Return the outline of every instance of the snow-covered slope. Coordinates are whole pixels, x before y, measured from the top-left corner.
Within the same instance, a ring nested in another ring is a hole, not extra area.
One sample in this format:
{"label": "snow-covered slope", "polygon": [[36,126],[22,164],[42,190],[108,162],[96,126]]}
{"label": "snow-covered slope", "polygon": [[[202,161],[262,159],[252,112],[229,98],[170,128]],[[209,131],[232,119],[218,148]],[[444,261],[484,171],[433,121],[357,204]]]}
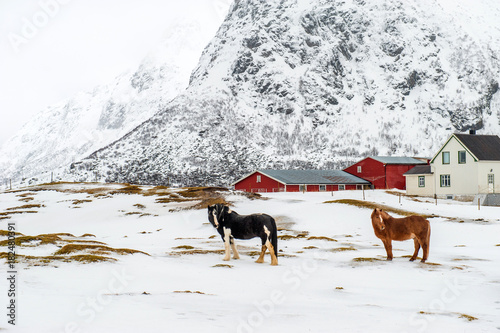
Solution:
{"label": "snow-covered slope", "polygon": [[463,1],[460,6],[450,2],[435,0],[412,1],[380,0],[367,1],[295,0],[267,1],[239,0],[234,3],[226,20],[204,52],[191,77],[189,88],[162,111],[117,142],[93,154],[83,162],[72,165],[72,172],[82,179],[97,172],[102,179],[143,183],[226,184],[253,168],[300,167],[337,167],[366,154],[432,155],[451,132],[475,129],[483,133],[500,133],[498,100],[500,33],[496,18],[500,15],[500,3],[487,0],[479,2]]}
{"label": "snow-covered slope", "polygon": [[12,178],[16,180],[22,177],[28,177],[51,171],[85,157],[96,150],[117,140],[149,118],[155,113],[166,106],[176,95],[187,87],[192,69],[196,64],[202,50],[213,36],[214,31],[199,23],[183,20],[175,23],[174,28],[165,35],[163,42],[150,52],[135,70],[123,74],[110,83],[99,86],[90,91],[80,93],[74,97],[45,109],[28,122],[18,134],[3,145],[0,155],[0,178]]}

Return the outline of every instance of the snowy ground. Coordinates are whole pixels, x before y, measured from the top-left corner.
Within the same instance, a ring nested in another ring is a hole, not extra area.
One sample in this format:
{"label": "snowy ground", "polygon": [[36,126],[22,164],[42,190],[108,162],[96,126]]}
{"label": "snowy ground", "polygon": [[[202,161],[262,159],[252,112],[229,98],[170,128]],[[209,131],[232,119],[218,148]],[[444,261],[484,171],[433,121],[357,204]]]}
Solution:
{"label": "snowy ground", "polygon": [[[500,208],[480,207],[455,201],[419,202],[403,197],[399,204],[399,197],[382,191],[367,191],[365,200],[422,213],[442,216],[430,219],[432,231],[429,262],[425,264],[407,261],[413,250],[413,241],[393,242],[395,260],[386,263],[382,242],[374,236],[370,220],[371,210],[342,204],[322,203],[328,200],[349,198],[362,199],[362,191],[349,191],[332,193],[280,193],[267,195],[270,200],[252,200],[234,193],[225,199],[234,203],[233,209],[241,214],[263,212],[274,215],[281,229],[279,265],[271,267],[269,254],[264,265],[255,263],[260,246],[259,240],[238,241],[241,260],[222,261],[223,243],[207,220],[206,210],[176,210],[182,203],[157,204],[158,197],[135,194],[98,195],[56,191],[27,191],[0,194],[0,212],[14,211],[8,209],[30,204],[43,206],[30,208],[37,213],[11,214],[11,219],[0,219],[0,230],[6,230],[8,223],[14,223],[17,232],[27,235],[66,233],[76,236],[59,236],[68,241],[98,241],[109,247],[139,250],[149,254],[109,255],[118,261],[93,263],[65,262],[60,260],[17,262],[16,327],[7,323],[8,290],[7,265],[1,265],[0,290],[3,311],[0,329],[15,332],[386,332],[496,332],[500,330]],[[62,245],[40,245],[35,241],[15,248],[20,255],[52,256]],[[79,237],[90,233],[96,237]]]}

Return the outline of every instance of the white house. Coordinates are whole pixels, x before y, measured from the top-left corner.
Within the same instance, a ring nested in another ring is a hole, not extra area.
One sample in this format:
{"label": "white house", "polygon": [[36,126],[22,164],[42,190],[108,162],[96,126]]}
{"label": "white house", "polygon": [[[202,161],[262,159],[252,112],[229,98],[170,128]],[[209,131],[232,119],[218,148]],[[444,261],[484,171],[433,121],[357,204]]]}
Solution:
{"label": "white house", "polygon": [[412,195],[447,197],[469,197],[477,194],[500,193],[500,138],[495,135],[476,135],[472,130],[470,134],[453,134],[433,157],[428,166],[418,166],[405,173],[407,194]]}

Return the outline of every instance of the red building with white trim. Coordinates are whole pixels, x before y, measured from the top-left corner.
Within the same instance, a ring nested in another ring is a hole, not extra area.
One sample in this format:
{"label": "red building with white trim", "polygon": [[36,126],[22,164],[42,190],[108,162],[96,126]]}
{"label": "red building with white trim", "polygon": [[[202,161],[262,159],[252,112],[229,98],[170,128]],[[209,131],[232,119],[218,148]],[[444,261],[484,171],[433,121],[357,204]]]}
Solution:
{"label": "red building with white trim", "polygon": [[403,174],[410,170],[417,165],[425,165],[429,163],[423,160],[409,157],[396,157],[377,156],[373,157],[368,157],[343,170],[346,172],[368,181],[372,184],[374,189],[387,189],[394,188],[404,190],[406,189],[406,181]]}
{"label": "red building with white trim", "polygon": [[271,170],[257,170],[236,181],[232,184],[236,190],[240,190],[248,192],[315,192],[362,189],[365,186],[370,186],[369,182],[346,172],[337,170]]}

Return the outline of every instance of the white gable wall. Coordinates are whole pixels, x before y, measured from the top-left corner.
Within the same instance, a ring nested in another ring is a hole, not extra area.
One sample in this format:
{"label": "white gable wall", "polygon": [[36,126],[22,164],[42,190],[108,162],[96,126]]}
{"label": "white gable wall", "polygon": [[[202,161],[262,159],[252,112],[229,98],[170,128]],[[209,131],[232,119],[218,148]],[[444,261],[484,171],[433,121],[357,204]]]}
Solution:
{"label": "white gable wall", "polygon": [[[434,173],[435,181],[436,194],[440,196],[447,195],[473,195],[478,193],[479,185],[479,163],[475,161],[475,157],[453,136],[440,151],[431,163],[431,169]],[[441,176],[445,175],[450,175],[450,186],[448,187],[441,186]],[[462,164],[458,163],[458,151],[466,151],[466,163]],[[443,152],[449,152],[450,156],[450,164],[443,164]]]}
{"label": "white gable wall", "polygon": [[[407,194],[411,195],[432,196],[436,193],[440,198],[448,195],[467,196],[488,193],[500,193],[500,161],[478,161],[472,153],[464,146],[460,142],[453,134],[439,152],[435,155],[430,164],[432,175],[407,175],[406,180]],[[440,177],[445,175],[449,175],[450,179],[450,186],[442,186]],[[459,151],[466,151],[466,159],[465,163],[459,163]],[[450,159],[448,164],[443,164],[443,152],[449,152]],[[419,176],[425,176],[425,187],[419,187],[418,180]],[[488,175],[493,174],[494,184],[488,185]]]}

